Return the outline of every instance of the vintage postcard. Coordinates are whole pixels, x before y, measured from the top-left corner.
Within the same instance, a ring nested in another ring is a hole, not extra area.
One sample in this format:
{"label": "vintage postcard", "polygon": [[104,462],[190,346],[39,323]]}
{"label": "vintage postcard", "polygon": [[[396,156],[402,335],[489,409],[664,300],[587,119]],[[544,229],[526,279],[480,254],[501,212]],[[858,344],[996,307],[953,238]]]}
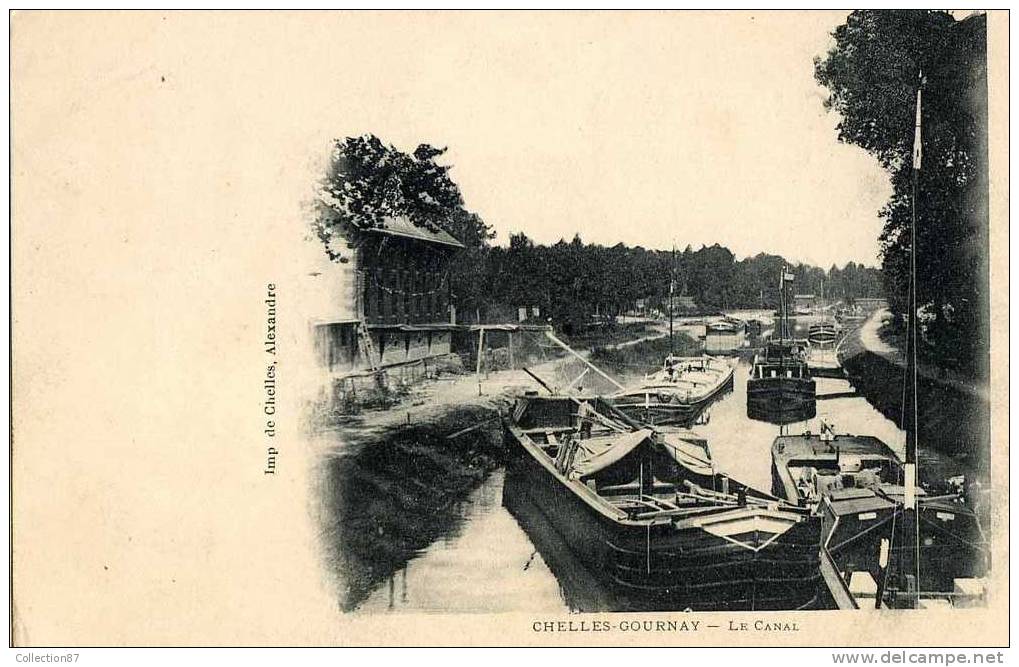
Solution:
{"label": "vintage postcard", "polygon": [[992,11],[771,11],[15,12],[11,15],[12,411],[11,481],[11,646],[580,646],[990,647],[1008,645],[1008,13]]}

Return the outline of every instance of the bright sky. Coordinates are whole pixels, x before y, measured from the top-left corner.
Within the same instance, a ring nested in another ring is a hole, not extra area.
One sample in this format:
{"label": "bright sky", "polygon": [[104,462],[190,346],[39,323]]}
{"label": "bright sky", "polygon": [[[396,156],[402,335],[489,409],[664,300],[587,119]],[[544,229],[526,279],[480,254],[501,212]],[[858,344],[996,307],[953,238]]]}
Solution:
{"label": "bright sky", "polygon": [[[449,147],[448,161],[470,207],[498,230],[498,243],[507,243],[509,232],[520,231],[543,243],[580,233],[586,242],[664,247],[723,243],[740,257],[765,251],[826,267],[851,261],[878,265],[879,210],[891,193],[887,176],[862,149],[836,142],[837,117],[822,108],[825,92],[813,81],[812,60],[830,47],[830,31],[845,19],[845,12],[643,13],[616,14],[508,15],[473,14],[447,25],[441,16],[414,21],[385,47],[404,65],[395,77],[388,57],[375,81],[369,68],[357,78],[362,102],[379,110],[366,130],[408,151],[421,141]],[[364,40],[373,40],[372,26],[366,25]]]}

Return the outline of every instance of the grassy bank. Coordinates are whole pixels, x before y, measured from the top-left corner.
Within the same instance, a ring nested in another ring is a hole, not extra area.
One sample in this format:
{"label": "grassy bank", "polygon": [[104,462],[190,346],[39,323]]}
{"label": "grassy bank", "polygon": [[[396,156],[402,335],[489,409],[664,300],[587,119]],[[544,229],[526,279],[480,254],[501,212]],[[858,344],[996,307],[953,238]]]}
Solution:
{"label": "grassy bank", "polygon": [[[454,535],[463,521],[461,502],[503,462],[502,434],[497,410],[475,406],[458,407],[431,421],[389,429],[375,441],[323,460],[319,485],[323,503],[321,523],[330,563],[341,583],[341,605],[344,610],[355,609],[381,584],[403,568],[416,553],[443,537]],[[459,435],[455,434],[478,425],[483,426]]]}
{"label": "grassy bank", "polygon": [[[977,394],[964,391],[952,385],[930,377],[920,376],[918,383],[919,438],[922,447],[929,447],[964,461],[975,474],[984,477],[988,475],[990,436],[989,403]],[[868,350],[860,342],[858,330],[849,334],[840,349],[840,360],[854,388],[886,417],[902,427],[902,407],[905,370],[904,365]]]}
{"label": "grassy bank", "polygon": [[559,337],[576,350],[593,350],[600,347],[616,345],[641,338],[654,335],[658,333],[657,329],[646,323],[639,323],[616,324],[598,327],[592,327],[581,332],[567,336],[563,335]]}
{"label": "grassy bank", "polygon": [[621,347],[610,347],[598,346],[591,350],[591,361],[607,372],[619,376],[643,375],[660,369],[666,356],[672,353],[683,356],[693,356],[701,354],[701,346],[700,342],[683,333],[676,333],[671,346],[668,336],[645,341]]}

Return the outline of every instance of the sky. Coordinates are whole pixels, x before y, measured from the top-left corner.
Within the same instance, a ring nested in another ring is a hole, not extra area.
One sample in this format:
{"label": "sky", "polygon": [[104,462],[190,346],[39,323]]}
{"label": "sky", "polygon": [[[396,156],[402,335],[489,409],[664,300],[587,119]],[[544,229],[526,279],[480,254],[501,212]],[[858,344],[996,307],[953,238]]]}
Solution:
{"label": "sky", "polygon": [[506,25],[481,15],[457,22],[455,35],[446,40],[439,18],[429,40],[412,27],[399,43],[408,53],[403,71],[394,79],[390,70],[379,107],[407,109],[415,119],[395,118],[371,128],[384,140],[409,151],[422,141],[449,148],[446,158],[470,208],[497,230],[497,243],[507,244],[510,233],[522,231],[537,241],[549,243],[580,233],[585,241],[611,245],[620,242],[652,248],[720,243],[741,257],[767,251],[825,267],[850,261],[878,265],[879,210],[892,192],[885,172],[861,148],[837,142],[837,115],[824,110],[825,91],[813,81],[813,59],[831,46],[830,32],[845,19],[845,12],[647,13],[522,16]]}

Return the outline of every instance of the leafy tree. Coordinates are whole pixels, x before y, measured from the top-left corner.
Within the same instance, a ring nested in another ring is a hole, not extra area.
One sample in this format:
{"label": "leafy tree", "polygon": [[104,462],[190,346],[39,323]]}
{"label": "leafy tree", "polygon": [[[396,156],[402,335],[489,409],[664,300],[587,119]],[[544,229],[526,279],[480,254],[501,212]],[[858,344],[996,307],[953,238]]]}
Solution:
{"label": "leafy tree", "polygon": [[[786,259],[764,254],[736,262],[731,251],[717,244],[694,251],[691,247],[673,257],[672,251],[629,247],[622,243],[609,247],[585,243],[579,235],[550,245],[539,245],[522,233],[510,234],[508,247],[489,246],[494,234],[481,217],[465,208],[461,193],[449,174],[450,168],[435,162],[445,151],[422,143],[412,154],[404,153],[371,135],[336,141],[327,172],[320,185],[319,214],[311,227],[332,259],[342,262],[349,251],[345,245],[348,232],[379,226],[388,216],[402,216],[425,228],[446,230],[466,246],[453,258],[448,277],[456,306],[468,322],[476,314],[483,320],[505,319],[519,307],[539,306],[542,315],[568,334],[584,328],[599,318],[609,321],[634,307],[639,298],[664,309],[668,299],[670,280],[675,272],[677,294],[689,294],[705,309],[760,307],[762,292],[768,308],[778,306],[777,276]],[[863,283],[878,284],[875,270],[858,267],[863,278],[842,288],[848,295],[862,295]],[[821,268],[801,266],[802,276],[823,276]]]}
{"label": "leafy tree", "polygon": [[838,139],[863,147],[890,173],[894,194],[880,213],[886,222],[881,236],[883,283],[889,299],[897,313],[905,312],[908,285],[912,196],[912,153],[916,92],[923,72],[923,157],[916,203],[918,303],[923,314],[926,353],[939,363],[971,362],[979,373],[985,369],[989,321],[987,257],[987,146],[986,17],[978,15],[958,21],[943,11],[855,11],[834,31],[835,45],[824,58],[815,60],[815,78],[831,92],[825,106],[839,113]]}
{"label": "leafy tree", "polygon": [[480,307],[484,301],[484,280],[489,242],[496,235],[480,216],[465,209],[461,191],[449,174],[451,167],[436,162],[447,150],[421,143],[411,155],[383,143],[377,136],[369,135],[335,140],[325,175],[319,184],[316,215],[311,226],[313,234],[322,242],[326,253],[334,261],[346,261],[346,244],[351,232],[380,226],[387,217],[404,217],[414,224],[433,231],[444,230],[465,245],[465,250],[457,254],[452,261],[449,273],[454,302],[462,311]]}

